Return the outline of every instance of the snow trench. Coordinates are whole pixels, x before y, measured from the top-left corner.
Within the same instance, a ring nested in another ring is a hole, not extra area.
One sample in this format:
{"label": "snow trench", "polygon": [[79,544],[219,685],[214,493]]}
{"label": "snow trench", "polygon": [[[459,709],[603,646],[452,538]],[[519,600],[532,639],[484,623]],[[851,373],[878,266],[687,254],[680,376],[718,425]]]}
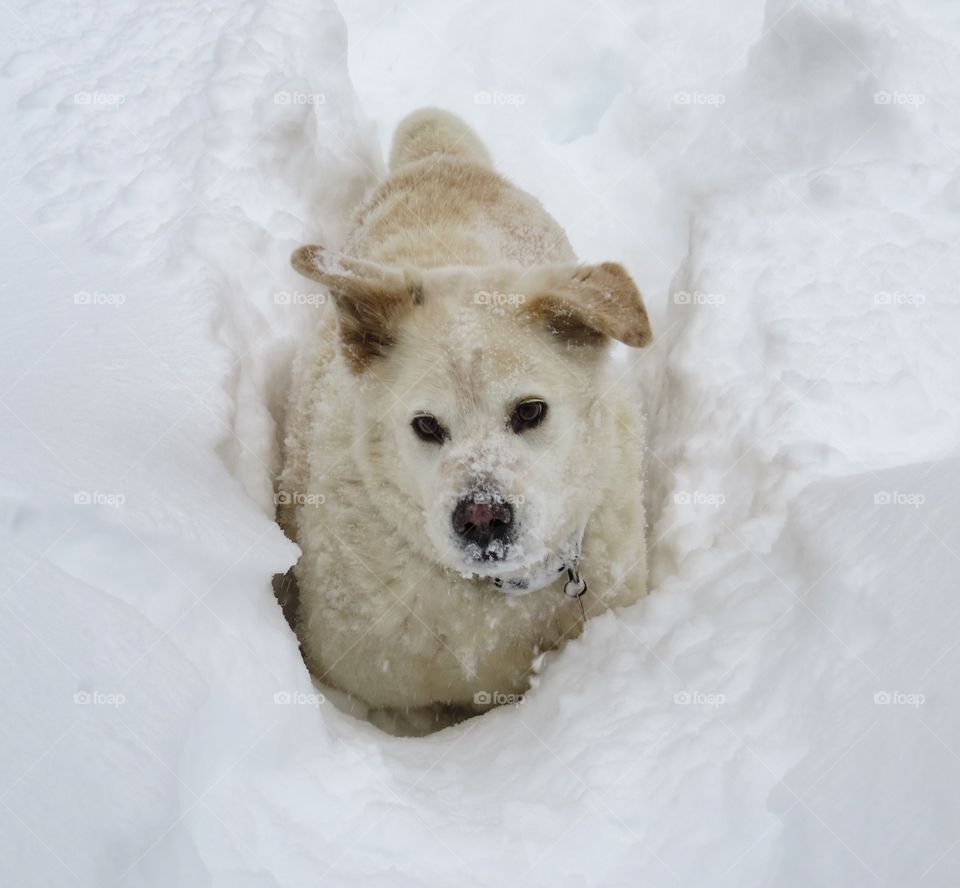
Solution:
{"label": "snow trench", "polygon": [[[14,3],[0,94],[12,139],[4,145],[3,257],[0,506],[3,585],[0,627],[4,715],[0,728],[0,874],[7,885],[251,886],[512,884],[634,886],[955,885],[960,874],[960,727],[954,679],[958,672],[960,362],[957,12],[947,3],[724,2],[697,12],[611,0],[594,9],[534,2],[515,8],[426,2],[388,7],[366,0],[137,5],[111,0],[94,7]],[[621,359],[648,417],[651,595],[639,605],[595,620],[553,660],[525,700],[423,739],[396,739],[340,709],[312,684],[270,587],[298,556],[272,520],[276,441],[291,358],[321,309],[286,260],[298,243],[339,244],[352,207],[383,172],[383,148],[397,119],[422,103],[458,111],[484,136],[500,169],[546,203],[585,260],[623,260],[642,287],[655,324],[655,344]]]}

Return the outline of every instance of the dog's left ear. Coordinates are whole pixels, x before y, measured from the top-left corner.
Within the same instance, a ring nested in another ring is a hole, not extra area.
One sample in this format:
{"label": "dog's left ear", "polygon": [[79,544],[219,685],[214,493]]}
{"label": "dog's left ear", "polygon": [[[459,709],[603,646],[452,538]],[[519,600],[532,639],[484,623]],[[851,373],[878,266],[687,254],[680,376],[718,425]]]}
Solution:
{"label": "dog's left ear", "polygon": [[309,245],[298,248],[291,256],[291,265],[300,274],[326,285],[334,294],[351,292],[356,293],[390,292],[404,287],[405,277],[401,269],[343,255],[317,245]]}
{"label": "dog's left ear", "polygon": [[621,264],[609,262],[590,266],[562,267],[551,270],[543,281],[538,281],[534,296],[527,303],[526,310],[546,323],[551,332],[569,341],[581,343],[610,337],[632,347],[645,347],[652,339],[652,332],[642,296],[626,269]]}
{"label": "dog's left ear", "polygon": [[414,305],[422,301],[422,290],[419,283],[409,280],[401,269],[350,257],[313,245],[299,247],[291,256],[291,264],[299,273],[328,287],[337,308],[341,338],[345,356],[352,369],[359,373],[376,357],[383,355],[387,347],[393,343],[398,319]]}

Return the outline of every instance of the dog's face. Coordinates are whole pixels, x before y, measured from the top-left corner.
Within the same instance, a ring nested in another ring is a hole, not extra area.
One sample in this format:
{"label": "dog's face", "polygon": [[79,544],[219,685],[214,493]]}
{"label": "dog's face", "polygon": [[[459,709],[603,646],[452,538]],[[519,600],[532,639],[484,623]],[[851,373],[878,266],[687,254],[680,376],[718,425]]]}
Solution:
{"label": "dog's face", "polygon": [[593,478],[601,448],[593,444],[595,437],[609,434],[613,417],[604,407],[601,382],[607,343],[611,336],[632,345],[645,345],[650,336],[645,310],[635,286],[620,266],[464,269],[437,269],[410,273],[335,256],[304,247],[294,255],[295,268],[329,286],[338,308],[342,348],[357,381],[357,427],[367,485],[384,517],[385,533],[396,528],[430,559],[463,575],[498,576],[517,574],[559,552],[590,514],[597,493]]}
{"label": "dog's face", "polygon": [[540,561],[574,532],[589,486],[590,453],[583,431],[593,428],[599,417],[590,417],[596,395],[596,360],[565,359],[542,330],[474,300],[478,293],[451,293],[429,305],[430,282],[426,282],[424,311],[410,313],[384,369],[383,385],[369,387],[378,401],[373,411],[385,417],[384,428],[396,457],[392,464],[380,464],[415,506],[411,518],[424,529],[440,562],[462,573],[484,575],[508,573]]}

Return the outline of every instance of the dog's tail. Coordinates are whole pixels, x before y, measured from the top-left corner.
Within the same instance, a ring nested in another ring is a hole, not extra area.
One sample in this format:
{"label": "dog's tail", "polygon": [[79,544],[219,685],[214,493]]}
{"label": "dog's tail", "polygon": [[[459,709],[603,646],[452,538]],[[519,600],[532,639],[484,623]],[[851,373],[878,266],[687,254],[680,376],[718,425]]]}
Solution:
{"label": "dog's tail", "polygon": [[485,147],[477,135],[465,122],[455,115],[442,109],[427,107],[411,113],[400,122],[395,133],[390,154],[389,167],[392,172],[412,163],[431,157],[447,157],[487,167],[491,167],[491,159]]}

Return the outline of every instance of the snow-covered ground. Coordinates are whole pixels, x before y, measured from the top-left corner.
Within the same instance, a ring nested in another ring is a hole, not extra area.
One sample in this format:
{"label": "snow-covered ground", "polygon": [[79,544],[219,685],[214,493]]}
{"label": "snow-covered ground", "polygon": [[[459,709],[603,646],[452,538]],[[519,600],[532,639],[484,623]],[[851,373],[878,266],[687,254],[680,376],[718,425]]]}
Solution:
{"label": "snow-covered ground", "polygon": [[[710,4],[604,0],[584,4],[357,0],[174,0],[150,6],[119,0],[61,6],[17,0],[3,7],[2,148],[0,358],[2,613],[0,620],[0,884],[7,886],[575,886],[954,886],[960,883],[960,461],[960,10],[951,0],[723,0]],[[382,151],[398,118],[423,103],[449,107],[477,126],[504,173],[544,200],[585,260],[624,260],[647,296],[658,341],[625,361],[650,420],[649,503],[653,593],[642,605],[597,619],[553,661],[524,701],[424,739],[395,739],[336,708],[312,686],[269,586],[297,557],[272,520],[276,432],[291,353],[318,313],[286,259],[299,242],[338,243],[350,208],[383,170]]]}

